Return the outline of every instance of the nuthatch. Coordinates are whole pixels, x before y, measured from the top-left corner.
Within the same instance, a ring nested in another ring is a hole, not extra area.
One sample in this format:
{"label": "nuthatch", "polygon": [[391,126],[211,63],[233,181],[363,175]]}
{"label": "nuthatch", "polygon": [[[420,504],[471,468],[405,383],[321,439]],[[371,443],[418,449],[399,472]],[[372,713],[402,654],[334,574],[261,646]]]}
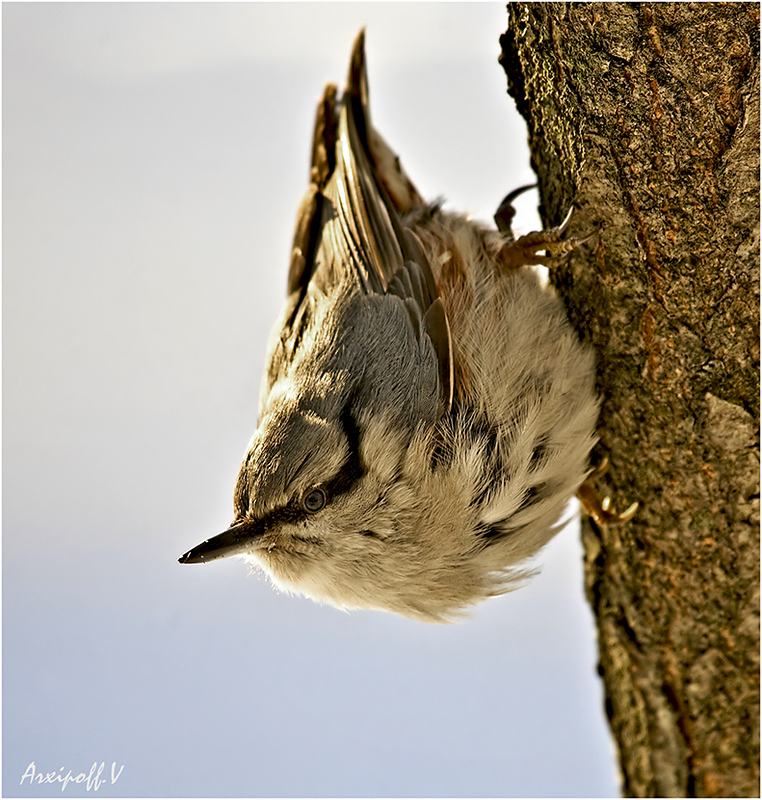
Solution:
{"label": "nuthatch", "polygon": [[334,85],[328,85],[317,111],[309,189],[299,209],[288,277],[286,305],[271,337],[261,394],[259,423],[243,461],[234,492],[234,518],[230,528],[182,555],[181,563],[199,563],[239,554],[268,573],[278,587],[344,608],[377,608],[428,621],[444,621],[463,614],[465,607],[514,588],[529,573],[523,564],[553,538],[567,503],[586,479],[598,412],[592,351],[579,341],[556,294],[527,265],[557,263],[584,240],[562,240],[563,226],[515,239],[510,229],[513,192],[497,210],[497,231],[424,201],[370,121],[363,35],[361,31],[353,48],[346,90],[339,100]]}

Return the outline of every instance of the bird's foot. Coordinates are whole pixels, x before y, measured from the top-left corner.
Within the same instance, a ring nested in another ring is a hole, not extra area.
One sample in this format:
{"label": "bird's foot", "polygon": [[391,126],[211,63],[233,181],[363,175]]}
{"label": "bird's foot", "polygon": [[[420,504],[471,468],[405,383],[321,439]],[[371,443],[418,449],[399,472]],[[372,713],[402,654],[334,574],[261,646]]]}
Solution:
{"label": "bird's foot", "polygon": [[[542,265],[552,269],[561,265],[574,250],[591,241],[598,235],[597,229],[582,237],[561,238],[571,218],[573,211],[572,207],[562,223],[554,228],[529,233],[507,244],[501,249],[498,257],[505,269],[516,269],[522,266],[533,265]],[[499,229],[505,233],[505,226],[512,218],[515,212],[511,203],[517,194],[530,187],[522,187],[506,197],[495,216]]]}

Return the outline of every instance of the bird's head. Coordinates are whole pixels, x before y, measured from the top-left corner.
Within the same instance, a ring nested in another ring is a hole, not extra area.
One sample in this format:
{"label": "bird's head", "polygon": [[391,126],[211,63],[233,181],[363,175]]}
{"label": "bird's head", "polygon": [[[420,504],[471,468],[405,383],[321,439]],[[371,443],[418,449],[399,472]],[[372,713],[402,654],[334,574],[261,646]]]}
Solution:
{"label": "bird's head", "polygon": [[375,608],[429,621],[445,620],[464,606],[494,594],[480,560],[485,540],[467,534],[474,522],[464,518],[473,489],[464,478],[463,464],[435,465],[434,450],[442,444],[437,426],[423,423],[412,429],[393,414],[372,413],[362,401],[356,382],[346,373],[325,373],[307,392],[295,393],[276,384],[242,464],[234,492],[234,521],[228,529],[183,555],[182,563],[202,563],[237,554],[269,574],[277,587],[343,608]]}

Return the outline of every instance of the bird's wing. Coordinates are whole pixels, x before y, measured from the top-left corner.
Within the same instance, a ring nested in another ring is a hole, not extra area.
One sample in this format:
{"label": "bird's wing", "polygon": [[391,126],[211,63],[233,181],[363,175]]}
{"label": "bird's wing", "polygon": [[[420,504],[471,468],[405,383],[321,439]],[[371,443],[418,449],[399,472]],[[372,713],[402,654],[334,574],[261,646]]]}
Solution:
{"label": "bird's wing", "polygon": [[[428,259],[417,237],[402,223],[396,210],[400,203],[391,197],[386,187],[391,182],[380,175],[373,157],[371,139],[384,156],[391,152],[372,128],[370,120],[363,30],[354,42],[346,90],[337,104],[335,86],[328,85],[317,109],[310,186],[299,210],[288,281],[289,306],[280,340],[285,344],[305,311],[304,306],[310,284],[326,296],[348,279],[360,292],[395,295],[403,301],[415,330],[429,337],[438,360],[442,399],[446,410],[451,407],[453,392],[453,358],[449,323]],[[408,181],[415,198],[420,197]]]}

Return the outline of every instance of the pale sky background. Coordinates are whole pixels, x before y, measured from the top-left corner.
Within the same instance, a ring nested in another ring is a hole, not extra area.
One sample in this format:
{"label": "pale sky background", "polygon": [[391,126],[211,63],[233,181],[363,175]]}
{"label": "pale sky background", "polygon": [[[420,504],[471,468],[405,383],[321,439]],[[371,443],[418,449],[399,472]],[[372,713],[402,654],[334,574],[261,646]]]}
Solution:
{"label": "pale sky background", "polygon": [[[234,476],[253,430],[266,337],[283,297],[294,219],[306,184],[314,107],[327,80],[343,82],[353,36],[366,24],[371,102],[375,122],[423,193],[487,220],[506,192],[531,180],[524,124],[515,112],[497,58],[506,15],[504,4],[5,4],[3,11],[3,796],[551,796],[592,797],[618,794],[614,754],[605,720],[591,613],[582,595],[582,555],[576,528],[567,529],[542,553],[540,574],[523,590],[477,607],[472,620],[453,626],[431,626],[376,612],[346,613],[278,593],[235,558],[203,566],[181,566],[177,557],[230,522]],[[32,761],[41,772],[85,772],[102,761],[125,769],[95,792],[78,785],[35,787],[18,783]],[[521,233],[537,226],[531,193],[516,224]]]}

